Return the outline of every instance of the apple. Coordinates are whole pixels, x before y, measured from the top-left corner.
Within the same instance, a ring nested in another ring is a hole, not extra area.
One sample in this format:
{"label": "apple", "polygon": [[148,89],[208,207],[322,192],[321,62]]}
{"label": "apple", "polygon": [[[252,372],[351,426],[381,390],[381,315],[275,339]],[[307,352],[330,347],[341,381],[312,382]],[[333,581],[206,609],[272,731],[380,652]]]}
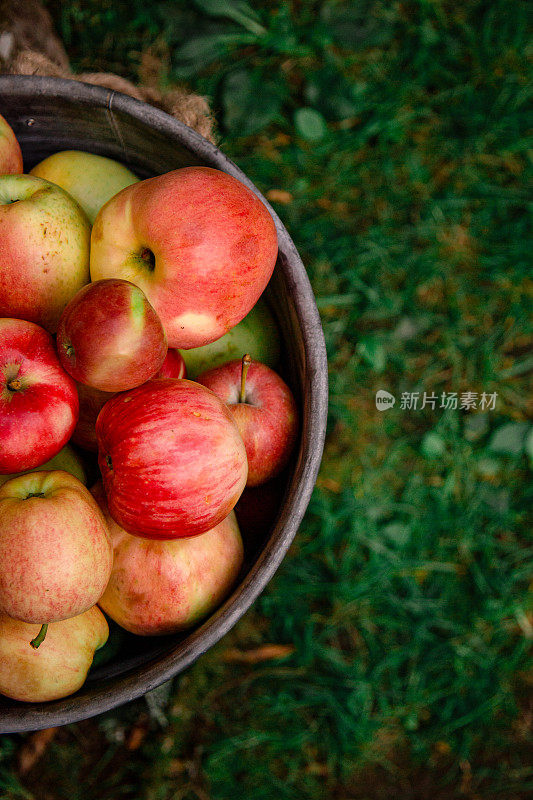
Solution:
{"label": "apple", "polygon": [[184,349],[201,346],[221,337],[242,319],[253,307],[266,286],[274,268],[278,249],[276,229],[272,218],[263,203],[241,182],[221,171],[206,167],[186,167],[129,186],[114,197],[101,209],[94,223],[91,240],[91,280],[116,277],[132,281],[142,288],[162,320],[170,347]]}
{"label": "apple", "polygon": [[164,362],[167,352],[167,344],[161,321],[140,288],[130,282],[119,279],[109,279],[95,282],[83,287],[68,304],[60,319],[57,335],[57,349],[60,361],[64,369],[79,382],[106,392],[115,392],[130,389],[145,382],[156,374]]}
{"label": "apple", "polygon": [[222,401],[206,388],[188,380],[158,378],[126,392],[117,394],[106,403],[97,419],[98,460],[111,515],[120,526],[130,533],[149,538],[170,539],[204,533],[225,519],[236,503],[246,483],[247,465],[245,447],[232,416]]}
{"label": "apple", "polygon": [[245,355],[242,360],[235,360],[199,375],[198,382],[210,389],[229,406],[245,444],[248,461],[248,475],[247,486],[257,486],[266,482],[279,473],[287,464],[296,441],[298,429],[298,416],[296,403],[290,389],[278,374],[265,365],[251,361],[249,355]]}
{"label": "apple", "polygon": [[83,685],[93,660],[94,653],[106,643],[109,632],[107,621],[98,607],[94,606],[82,614],[49,625],[46,639],[37,651],[27,643],[38,635],[38,626],[13,619],[0,611],[0,694],[19,701],[32,702],[44,702],[58,699],[72,694]]}
{"label": "apple", "polygon": [[182,355],[178,350],[169,348],[164,361],[159,371],[155,377],[162,378],[187,378],[187,373],[186,365]]}
{"label": "apple", "polygon": [[132,633],[140,635],[170,634],[186,629],[211,612],[222,602],[234,584],[243,562],[243,545],[234,512],[212,529],[196,537],[162,541],[150,540],[130,535],[115,522],[109,513],[100,481],[91,491],[99,504],[109,529],[114,551],[114,564],[109,583],[98,605],[119,625]]}
{"label": "apple", "polygon": [[[72,475],[63,471],[26,473],[5,483],[0,489],[0,611],[17,620],[43,625],[43,635],[49,622],[55,622],[81,614],[97,603],[105,589],[111,573],[113,553],[106,523],[96,502],[86,487]],[[34,641],[34,646],[38,646],[41,641]]]}
{"label": "apple", "polygon": [[23,161],[20,146],[11,127],[4,117],[0,115],[0,174],[15,174],[23,172]]}
{"label": "apple", "polygon": [[249,353],[254,360],[275,368],[279,362],[280,348],[280,341],[279,332],[274,318],[266,302],[260,299],[246,317],[228,332],[215,341],[204,346],[183,351],[182,355],[186,364],[188,376],[193,379],[208,369],[214,368],[226,362],[237,358],[241,358],[244,353]]}
{"label": "apple", "polygon": [[58,186],[33,176],[25,175],[1,175],[0,180],[0,317],[14,317],[35,322],[54,334],[63,310],[75,293],[90,280],[89,265],[90,224],[85,214],[74,200]]}
{"label": "apple", "polygon": [[[63,470],[71,474],[86,485],[87,479],[84,465],[82,460],[76,452],[69,445],[65,445],[56,455],[40,466],[34,467],[32,471],[46,471]],[[0,488],[6,481],[25,473],[15,473],[6,475],[0,474]]]}
{"label": "apple", "polygon": [[79,415],[77,423],[71,438],[72,442],[85,449],[97,453],[98,447],[95,428],[98,415],[107,401],[113,397],[115,393],[101,391],[92,387],[77,383],[77,387],[79,400]]}
{"label": "apple", "polygon": [[0,474],[18,473],[39,466],[57,454],[68,441],[74,429],[78,414],[78,397],[74,380],[61,368],[51,335],[34,323],[18,319],[0,318]]}
{"label": "apple", "polygon": [[84,151],[74,150],[55,152],[32,168],[30,174],[47,180],[61,187],[75,199],[84,211],[92,224],[100,208],[118,192],[139,180],[127,167],[112,159]]}

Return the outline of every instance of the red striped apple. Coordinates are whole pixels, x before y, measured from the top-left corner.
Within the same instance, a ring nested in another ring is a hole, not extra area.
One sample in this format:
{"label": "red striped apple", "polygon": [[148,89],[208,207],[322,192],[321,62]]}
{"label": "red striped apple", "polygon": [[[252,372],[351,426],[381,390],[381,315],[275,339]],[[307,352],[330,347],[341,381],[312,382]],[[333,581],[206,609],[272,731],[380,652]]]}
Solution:
{"label": "red striped apple", "polygon": [[83,684],[93,660],[94,652],[104,646],[108,638],[109,630],[107,622],[102,612],[95,606],[80,615],[49,624],[46,639],[37,650],[29,646],[28,642],[36,638],[39,631],[39,626],[12,619],[0,612],[0,694],[19,701],[32,702],[46,702],[67,696],[78,690]]}
{"label": "red striped apple", "polygon": [[210,389],[229,406],[245,444],[249,467],[247,486],[259,486],[278,474],[287,464],[295,444],[298,430],[298,416],[296,403],[290,389],[278,374],[265,365],[251,361],[248,355],[241,360],[236,360],[204,373],[198,378],[198,382]]}
{"label": "red striped apple", "polygon": [[161,318],[171,348],[193,348],[216,340],[238,323],[253,307],[266,286],[274,268],[278,249],[275,225],[267,209],[254,193],[233,177],[221,171],[205,167],[187,167],[137,183],[121,191],[102,208],[94,223],[91,240],[91,280],[116,277],[132,281],[141,287]]}
{"label": "red striped apple", "polygon": [[98,447],[95,428],[98,415],[105,404],[109,400],[113,397],[115,393],[101,391],[92,387],[77,382],[77,388],[79,400],[79,415],[77,423],[71,438],[74,443],[85,449],[97,453]]}
{"label": "red striped apple", "polygon": [[51,333],[55,333],[62,311],[77,291],[89,281],[89,258],[90,224],[85,214],[75,201],[59,187],[39,178],[27,175],[2,175],[0,179],[0,317],[14,317],[31,321],[41,325]]}
{"label": "red striped apple", "polygon": [[97,504],[87,488],[69,473],[61,471],[28,473],[10,480],[0,488],[0,611],[19,621],[44,625],[81,614],[97,603],[105,589],[111,573],[112,563],[112,548],[106,524]]}
{"label": "red striped apple", "polygon": [[127,390],[143,383],[155,375],[161,367],[167,354],[167,344],[161,321],[140,288],[128,281],[117,279],[108,279],[89,284],[81,289],[68,304],[60,319],[57,335],[57,349],[62,366],[78,382],[106,392],[115,392]]}
{"label": "red striped apple", "polygon": [[198,536],[167,541],[148,540],[128,534],[110,517],[102,486],[99,482],[91,491],[99,504],[109,529],[114,550],[114,563],[110,581],[98,605],[115,621],[126,630],[139,635],[169,634],[188,628],[215,609],[225,598],[235,582],[243,562],[243,545],[234,512],[211,530]]}
{"label": "red striped apple", "polygon": [[0,114],[0,174],[17,174],[23,172],[23,161],[20,146],[12,129],[8,122]]}
{"label": "red striped apple", "polygon": [[175,349],[169,348],[164,362],[156,376],[162,378],[187,378],[187,371],[185,362],[183,357],[179,351]]}
{"label": "red striped apple", "polygon": [[229,411],[219,398],[202,386],[191,381],[159,378],[129,391],[117,394],[106,403],[99,415],[96,426],[99,452],[98,459],[111,516],[128,532],[149,538],[169,539],[200,534],[209,530],[225,519],[236,503],[246,483],[247,467],[245,448],[235,423]]}
{"label": "red striped apple", "polygon": [[4,318],[0,320],[0,474],[18,473],[39,466],[57,454],[68,441],[74,429],[78,415],[78,396],[74,381],[62,368],[57,357],[52,338],[46,331],[34,323],[17,319]]}

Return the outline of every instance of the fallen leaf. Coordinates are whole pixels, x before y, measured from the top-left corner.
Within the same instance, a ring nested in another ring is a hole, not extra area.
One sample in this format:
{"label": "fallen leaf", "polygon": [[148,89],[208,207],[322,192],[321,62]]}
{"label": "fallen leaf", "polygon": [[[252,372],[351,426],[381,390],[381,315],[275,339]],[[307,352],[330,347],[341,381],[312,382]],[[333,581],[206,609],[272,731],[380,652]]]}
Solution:
{"label": "fallen leaf", "polygon": [[270,660],[286,657],[292,654],[295,649],[293,645],[271,644],[267,644],[252,650],[242,651],[235,648],[230,648],[225,651],[222,656],[223,660],[227,663],[237,663],[254,664]]}
{"label": "fallen leaf", "polygon": [[286,205],[291,203],[293,201],[293,197],[291,193],[287,191],[283,190],[276,189],[272,189],[267,192],[266,196],[270,201],[275,202]]}
{"label": "fallen leaf", "polygon": [[37,731],[27,738],[18,753],[18,770],[20,775],[26,775],[37,763],[41,758],[56,735],[59,729],[58,727],[52,727]]}
{"label": "fallen leaf", "polygon": [[342,486],[340,482],[334,479],[326,477],[321,477],[317,479],[317,485],[321,488],[323,488],[335,493],[340,493],[342,489]]}
{"label": "fallen leaf", "polygon": [[126,749],[131,752],[138,750],[142,744],[149,730],[149,720],[147,715],[142,715],[131,729],[128,735],[126,743]]}

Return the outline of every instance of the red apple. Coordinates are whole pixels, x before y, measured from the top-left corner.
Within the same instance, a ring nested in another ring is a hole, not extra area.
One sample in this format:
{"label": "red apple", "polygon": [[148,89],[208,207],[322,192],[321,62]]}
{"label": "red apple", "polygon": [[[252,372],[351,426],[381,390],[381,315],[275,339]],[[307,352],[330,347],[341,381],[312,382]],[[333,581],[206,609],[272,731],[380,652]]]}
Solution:
{"label": "red apple", "polygon": [[115,393],[109,392],[105,392],[77,382],[77,388],[79,400],[79,415],[77,423],[71,438],[74,443],[87,450],[97,452],[98,446],[95,427],[98,415],[107,401],[113,397]]}
{"label": "red apple", "polygon": [[187,378],[187,372],[185,362],[183,357],[179,351],[175,349],[169,348],[164,362],[156,376],[159,378]]}
{"label": "red apple", "polygon": [[295,401],[290,389],[277,373],[261,363],[253,362],[246,356],[241,360],[235,360],[202,374],[197,381],[210,389],[229,406],[245,444],[249,467],[247,486],[257,486],[269,480],[276,475],[286,466],[296,441],[298,429],[298,415]]}
{"label": "red apple", "polygon": [[112,548],[105,521],[96,502],[86,487],[72,475],[64,471],[26,473],[5,483],[0,490],[0,611],[15,619],[30,623],[44,624],[79,615],[97,603],[105,589],[111,573],[112,563]]}
{"label": "red apple", "polygon": [[96,426],[99,451],[98,458],[111,515],[126,531],[149,538],[170,539],[204,533],[222,521],[234,507],[246,483],[247,467],[245,448],[232,416],[219,398],[202,386],[191,381],[159,378],[148,382],[137,388],[116,395],[106,403],[99,415]]}
{"label": "red apple", "polygon": [[57,348],[61,364],[67,372],[79,382],[106,392],[115,392],[130,389],[143,383],[155,375],[163,364],[167,353],[167,344],[161,321],[140,288],[126,280],[110,279],[95,282],[83,287],[67,305],[60,319],[57,335]]}
{"label": "red apple", "polygon": [[19,472],[39,466],[57,454],[68,441],[74,429],[78,414],[78,397],[74,381],[62,368],[56,354],[52,337],[44,330],[34,323],[17,319],[2,318],[0,324],[0,472],[6,474]]}
{"label": "red apple", "polygon": [[79,616],[49,624],[46,639],[37,651],[27,644],[38,636],[39,626],[12,619],[0,612],[0,693],[15,700],[30,702],[46,702],[67,696],[78,690],[83,684],[93,660],[94,652],[106,643],[109,632],[108,624],[102,612],[95,606]]}
{"label": "red apple", "polygon": [[114,277],[129,279],[142,288],[162,320],[170,348],[192,348],[216,340],[238,323],[253,307],[266,286],[274,268],[278,249],[275,225],[267,209],[254,193],[233,177],[221,171],[205,167],[187,167],[137,183],[122,190],[101,209],[94,223],[91,242],[91,280]]}
{"label": "red apple", "polygon": [[14,317],[31,321],[43,326],[51,333],[55,333],[61,313],[74,294],[90,280],[89,267],[90,224],[83,211],[74,200],[58,186],[31,175],[1,175],[0,180],[0,317]]}
{"label": "red apple", "polygon": [[23,172],[23,161],[20,146],[11,127],[1,114],[0,116],[0,174],[15,174]]}
{"label": "red apple", "polygon": [[170,634],[188,628],[215,609],[227,595],[237,578],[243,559],[243,544],[233,511],[213,529],[197,537],[176,539],[172,541],[156,541],[133,536],[122,529],[109,514],[102,486],[99,482],[92,490],[108,524],[114,550],[114,564],[110,580],[99,605],[112,619],[128,631],[140,635]]}

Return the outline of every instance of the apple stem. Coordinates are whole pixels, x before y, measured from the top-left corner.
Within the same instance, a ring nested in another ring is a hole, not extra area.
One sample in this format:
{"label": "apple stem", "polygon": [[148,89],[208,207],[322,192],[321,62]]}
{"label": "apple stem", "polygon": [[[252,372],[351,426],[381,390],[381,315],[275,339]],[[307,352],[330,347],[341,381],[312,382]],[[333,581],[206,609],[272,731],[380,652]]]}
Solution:
{"label": "apple stem", "polygon": [[15,392],[20,390],[22,386],[22,383],[20,379],[16,378],[15,378],[13,379],[12,379],[7,382],[7,386],[8,390]]}
{"label": "apple stem", "polygon": [[249,367],[252,361],[251,357],[248,353],[242,356],[241,379],[241,384],[239,400],[240,404],[245,402],[245,390],[246,378]]}
{"label": "apple stem", "polygon": [[47,634],[48,624],[43,624],[40,629],[38,635],[29,643],[34,649],[38,649],[44,640]]}

